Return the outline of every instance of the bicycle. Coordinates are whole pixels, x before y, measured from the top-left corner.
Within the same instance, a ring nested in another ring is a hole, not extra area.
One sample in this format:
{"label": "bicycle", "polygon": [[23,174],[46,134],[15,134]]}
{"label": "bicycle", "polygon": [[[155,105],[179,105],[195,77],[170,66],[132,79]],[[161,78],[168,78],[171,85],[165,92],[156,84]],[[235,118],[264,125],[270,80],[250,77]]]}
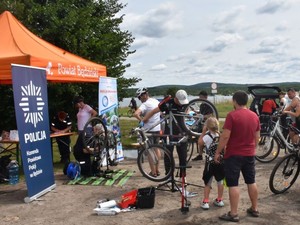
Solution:
{"label": "bicycle", "polygon": [[187,155],[187,164],[192,159],[195,152],[198,154],[200,150],[199,151],[198,138],[195,136],[189,136],[188,140]]}
{"label": "bicycle", "polygon": [[283,157],[275,166],[272,171],[269,180],[269,187],[271,191],[275,194],[280,194],[285,192],[294,184],[297,179],[299,175],[300,169],[300,152],[299,145],[296,145],[292,150],[292,152]]}
{"label": "bicycle", "polygon": [[[200,132],[199,126],[203,126],[204,122],[209,116],[213,116],[218,117],[218,113],[215,107],[209,101],[201,99],[192,100],[185,108],[183,113],[175,114],[170,110],[168,114],[162,117],[160,121],[154,124],[149,129],[145,130],[141,128],[137,128],[133,129],[132,133],[137,133],[139,138],[140,147],[138,153],[138,157],[137,161],[138,167],[143,176],[149,180],[159,182],[167,180],[173,175],[174,170],[175,166],[175,162],[173,157],[165,146],[166,145],[175,145],[179,144],[188,140],[195,140],[201,135],[202,127]],[[166,139],[166,143],[160,144],[154,144],[150,143],[147,136],[147,132],[157,125],[163,123],[167,124],[170,128],[171,133],[168,135],[159,135]],[[150,167],[152,162],[160,163],[160,176],[153,176],[148,172],[152,170]],[[180,135],[173,135],[172,128],[173,120],[180,131]],[[176,116],[183,119],[183,130],[179,125],[179,121],[174,117]],[[204,108],[208,109],[211,113],[208,115],[206,110],[205,112],[206,114],[205,117],[202,113],[203,111],[200,110]],[[167,141],[174,137],[179,138],[179,141]],[[161,172],[165,170],[166,168],[166,173],[163,175]],[[169,165],[165,165],[165,162],[169,162]],[[162,155],[159,158],[159,152]],[[192,152],[189,158],[191,158]],[[193,150],[191,148],[191,153]]]}
{"label": "bicycle", "polygon": [[287,126],[282,126],[281,121],[281,117],[282,115],[280,110],[273,115],[269,117],[267,124],[262,124],[263,130],[261,134],[260,140],[256,149],[256,154],[255,158],[260,162],[264,163],[271,162],[277,158],[280,153],[280,149],[284,149],[285,153],[290,152],[293,146],[290,142],[290,138],[287,134],[289,129],[293,129],[290,118],[287,121]]}
{"label": "bicycle", "polygon": [[126,116],[127,115],[130,119],[134,114],[135,110],[134,108],[130,108],[127,112]]}
{"label": "bicycle", "polygon": [[107,166],[107,171],[109,170],[109,166],[114,166],[118,165],[117,156],[117,143],[116,138],[112,131],[108,130],[105,124],[101,117],[93,117],[88,120],[84,127],[83,132],[83,144],[85,149],[92,151],[93,161],[93,171],[101,171],[101,166]]}

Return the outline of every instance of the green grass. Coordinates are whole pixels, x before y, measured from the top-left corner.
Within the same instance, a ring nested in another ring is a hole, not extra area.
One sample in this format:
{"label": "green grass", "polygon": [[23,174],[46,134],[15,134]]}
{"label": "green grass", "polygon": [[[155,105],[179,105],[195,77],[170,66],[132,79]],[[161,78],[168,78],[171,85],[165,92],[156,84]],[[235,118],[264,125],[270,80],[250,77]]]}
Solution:
{"label": "green grass", "polygon": [[[133,127],[134,128],[138,125],[138,121],[134,119],[127,119],[121,118],[120,120],[121,136],[121,141],[124,148],[132,148],[132,143],[136,143],[137,139],[136,135],[129,136],[131,131]],[[54,172],[58,172],[61,173],[64,165],[60,163],[60,156],[57,144],[55,142],[53,145],[53,162]],[[221,118],[225,118],[228,112],[232,110],[233,108],[231,101],[230,101],[222,103],[216,104],[216,107],[218,111],[220,119]],[[123,108],[119,108],[119,116],[123,117],[127,117],[127,112],[129,109],[129,107],[121,107]],[[72,137],[71,135],[71,146],[72,148],[75,144],[77,139],[77,135],[73,135]],[[24,175],[21,167],[20,170],[21,175],[20,180],[24,179]],[[71,155],[71,161],[75,161],[73,154],[72,152]],[[222,127],[224,122],[220,121],[220,130]],[[15,156],[13,154],[12,159],[15,159]]]}
{"label": "green grass", "polygon": [[219,116],[219,118],[226,118],[226,117],[228,113],[229,112],[233,110],[233,106],[231,101],[227,101],[225,102],[219,103],[215,105],[216,108],[218,112]]}

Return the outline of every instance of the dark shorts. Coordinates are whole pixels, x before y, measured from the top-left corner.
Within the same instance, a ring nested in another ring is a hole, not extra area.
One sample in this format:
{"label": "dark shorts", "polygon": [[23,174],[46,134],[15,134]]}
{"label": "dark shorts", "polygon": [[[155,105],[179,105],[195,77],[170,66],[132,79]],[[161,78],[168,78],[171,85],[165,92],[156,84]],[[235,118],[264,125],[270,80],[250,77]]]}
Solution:
{"label": "dark shorts", "polygon": [[150,132],[146,132],[154,135],[152,136],[148,136],[149,139],[152,144],[158,144],[160,140],[160,135],[159,137],[160,132],[158,131],[148,131]]}
{"label": "dark shorts", "polygon": [[203,173],[203,177],[202,178],[206,186],[208,184],[209,180],[213,177],[214,177],[216,181],[220,181],[224,179],[225,176],[224,171],[224,164],[217,164],[207,163],[206,161],[205,166]]}
{"label": "dark shorts", "polygon": [[255,183],[255,157],[253,156],[232,156],[224,160],[224,167],[226,182],[228,187],[238,186],[239,182],[240,172],[242,172],[243,177],[246,184],[251,184]]}

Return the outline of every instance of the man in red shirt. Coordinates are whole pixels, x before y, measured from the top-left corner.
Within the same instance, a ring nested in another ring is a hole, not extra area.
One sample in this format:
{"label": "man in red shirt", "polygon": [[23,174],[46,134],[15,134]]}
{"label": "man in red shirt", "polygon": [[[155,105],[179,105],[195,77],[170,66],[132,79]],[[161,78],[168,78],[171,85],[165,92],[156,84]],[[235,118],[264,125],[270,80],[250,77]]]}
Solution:
{"label": "man in red shirt", "polygon": [[247,185],[249,197],[251,202],[251,207],[246,210],[248,214],[254,217],[258,217],[259,213],[257,209],[258,193],[257,186],[255,182],[255,151],[260,135],[260,124],[258,116],[247,108],[248,94],[243,91],[237,91],[233,96],[233,105],[235,110],[228,113],[225,121],[217,150],[214,159],[216,163],[220,162],[220,154],[223,148],[225,149],[224,162],[225,180],[229,189],[230,211],[227,213],[219,217],[222,220],[235,222],[239,222],[238,211],[238,207],[240,192],[238,185],[239,177],[241,172]]}
{"label": "man in red shirt", "polygon": [[263,102],[262,110],[262,114],[266,114],[269,115],[274,114],[272,113],[276,110],[277,106],[274,100],[269,98],[267,99]]}

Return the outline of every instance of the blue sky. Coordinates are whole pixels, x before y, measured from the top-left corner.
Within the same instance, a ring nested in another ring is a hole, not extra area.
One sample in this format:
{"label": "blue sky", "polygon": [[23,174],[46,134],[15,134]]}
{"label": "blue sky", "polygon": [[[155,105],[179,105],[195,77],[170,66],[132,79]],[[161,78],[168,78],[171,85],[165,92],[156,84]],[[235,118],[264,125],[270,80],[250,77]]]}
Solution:
{"label": "blue sky", "polygon": [[151,87],[160,85],[175,84],[188,85],[205,82],[253,84],[300,81],[300,22],[299,18],[300,8],[300,0],[183,0],[151,0],[147,1],[139,0],[120,0],[128,5],[120,13],[125,15],[121,29],[130,31],[135,39],[131,47],[137,52],[129,56],[126,62],[131,63],[124,76],[127,78],[138,77],[142,79],[135,87]]}

